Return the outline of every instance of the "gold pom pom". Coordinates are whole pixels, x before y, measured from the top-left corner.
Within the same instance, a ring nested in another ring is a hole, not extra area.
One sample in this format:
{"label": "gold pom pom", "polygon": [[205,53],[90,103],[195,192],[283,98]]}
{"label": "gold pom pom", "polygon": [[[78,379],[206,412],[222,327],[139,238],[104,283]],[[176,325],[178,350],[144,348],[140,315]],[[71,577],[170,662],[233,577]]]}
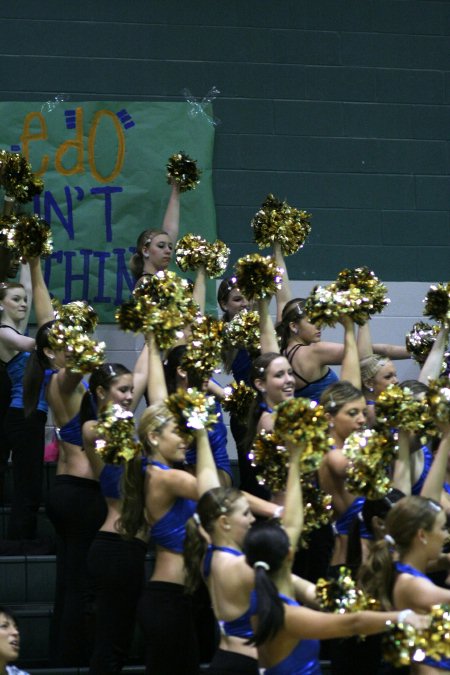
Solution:
{"label": "gold pom pom", "polygon": [[421,365],[424,363],[431,349],[440,330],[439,325],[433,325],[423,322],[414,323],[410,332],[406,334],[406,348],[414,360]]}
{"label": "gold pom pom", "polygon": [[195,189],[198,184],[199,184],[201,172],[198,168],[195,160],[191,159],[188,155],[181,151],[169,157],[167,168],[167,182],[170,184],[174,182],[178,185],[180,192],[183,192]]}
{"label": "gold pom pom", "polygon": [[283,443],[289,441],[301,448],[300,465],[302,472],[307,473],[317,469],[330,446],[328,427],[328,421],[323,407],[310,399],[298,398],[293,398],[280,403],[276,408],[276,414],[274,426],[274,431]]}
{"label": "gold pom pom", "polygon": [[36,215],[27,215],[23,214],[18,216],[14,224],[7,233],[7,244],[8,248],[19,251],[20,255],[26,258],[44,257],[50,255],[53,249],[50,227],[47,222]]}
{"label": "gold pom pom", "polygon": [[392,664],[397,668],[410,665],[413,660],[420,662],[425,658],[425,639],[410,624],[391,624],[387,632],[383,635],[382,646],[383,656],[384,660]]}
{"label": "gold pom pom", "polygon": [[140,285],[133,291],[133,298],[123,304],[116,312],[116,319],[122,329],[134,332],[144,332],[153,331],[157,345],[161,349],[170,349],[175,342],[183,336],[183,328],[186,323],[191,321],[198,311],[198,306],[193,300],[190,285],[187,280],[182,279],[172,272],[165,271],[157,273],[144,279]]}
{"label": "gold pom pom", "polygon": [[96,441],[96,451],[106,464],[120,464],[131,460],[142,453],[142,445],[134,439],[135,430],[133,414],[129,411],[116,404],[110,404],[105,410],[99,413],[96,429],[101,439]]}
{"label": "gold pom pom", "polygon": [[94,308],[85,301],[74,301],[64,304],[62,304],[54,298],[52,301],[54,307],[55,315],[55,321],[63,323],[67,325],[78,325],[82,331],[86,333],[91,333],[95,331],[98,323],[98,316]]}
{"label": "gold pom pom", "polygon": [[256,398],[256,392],[253,388],[248,386],[242,381],[238,383],[234,382],[225,388],[226,395],[222,402],[222,406],[224,410],[232,415],[234,415],[243,422],[247,420],[251,405]]}
{"label": "gold pom pom", "polygon": [[430,408],[430,414],[435,421],[442,424],[450,424],[450,379],[446,376],[441,377],[441,378],[429,381],[429,388],[427,394],[426,399]]}
{"label": "gold pom pom", "polygon": [[177,264],[184,273],[189,270],[193,271],[197,270],[202,265],[204,265],[207,258],[209,245],[207,241],[199,235],[188,234],[177,241],[176,248],[176,260]]}
{"label": "gold pom pom", "polygon": [[420,432],[425,429],[429,416],[426,401],[415,399],[412,391],[407,387],[401,387],[398,385],[389,385],[377,398],[376,409],[377,422],[386,427],[393,427],[412,432]]}
{"label": "gold pom pom", "polygon": [[283,445],[280,438],[274,433],[268,433],[264,431],[256,435],[252,449],[248,456],[251,463],[257,470],[257,480],[262,485],[266,485],[272,490],[276,492],[284,490],[286,485],[289,459],[289,453]]}
{"label": "gold pom pom", "polygon": [[43,189],[43,184],[42,180],[32,173],[31,165],[22,154],[9,152],[5,150],[0,150],[0,183],[4,189],[7,196],[13,198],[20,203],[25,203],[31,201],[35,195],[40,194]]}
{"label": "gold pom pom", "polygon": [[66,358],[66,367],[76,373],[89,373],[104,363],[105,359],[105,350],[106,346],[104,342],[99,342],[90,338],[82,329],[81,325],[69,325],[65,324],[60,321],[56,321],[52,326],[48,334],[48,338],[49,346],[55,350],[64,350]]}
{"label": "gold pom pom", "polygon": [[190,326],[191,330],[187,340],[187,348],[182,360],[183,365],[188,372],[195,373],[197,379],[208,380],[214,371],[220,367],[223,342],[222,334],[223,328],[223,322],[212,317],[200,315],[193,320]]}
{"label": "gold pom pom", "polygon": [[328,524],[332,521],[334,513],[332,503],[332,496],[321,490],[318,484],[316,473],[309,473],[301,476],[304,523],[300,541],[302,548],[308,548],[309,544],[309,537],[313,530]]}
{"label": "gold pom pom", "polygon": [[211,279],[220,276],[227,267],[230,250],[222,241],[218,240],[212,243],[208,243],[205,239],[198,235],[187,234],[178,241],[176,247],[176,261],[181,270],[185,272],[188,270],[194,271],[198,269],[201,265],[205,266],[206,273]]}
{"label": "gold pom pom", "polygon": [[227,267],[230,253],[230,250],[224,242],[220,240],[216,240],[209,245],[208,255],[206,259],[206,271],[208,276],[212,279],[221,276]]}
{"label": "gold pom pom", "polygon": [[343,614],[366,610],[372,610],[376,611],[380,609],[379,603],[374,599],[366,595],[361,589],[357,588],[349,569],[342,565],[339,570],[339,575],[337,579],[319,579],[316,584],[316,594],[321,610],[329,612]]}
{"label": "gold pom pom", "polygon": [[175,419],[175,423],[180,433],[187,438],[192,438],[192,430],[211,429],[217,421],[218,416],[215,410],[215,404],[214,397],[206,395],[197,389],[190,388],[186,390],[179,389],[165,400],[165,403]]}
{"label": "gold pom pom", "polygon": [[250,254],[237,261],[235,266],[236,272],[237,285],[244,296],[249,300],[269,297],[276,293],[281,287],[284,270],[277,266],[275,259],[269,256],[265,257],[258,254]]}
{"label": "gold pom pom", "polygon": [[284,255],[290,255],[295,253],[304,246],[305,241],[311,230],[310,220],[312,215],[288,205],[286,201],[281,201],[271,194],[269,194],[259,210],[251,221],[251,226],[254,232],[254,239],[261,249],[269,247],[276,243],[280,244]]}
{"label": "gold pom pom", "polygon": [[450,604],[441,604],[432,606],[431,611],[431,622],[428,628],[423,631],[423,635],[426,646],[425,650],[428,657],[435,659],[437,661],[450,658]]}
{"label": "gold pom pom", "polygon": [[349,491],[355,494],[363,495],[371,499],[380,499],[390,490],[391,482],[388,476],[390,467],[395,455],[396,448],[394,440],[386,435],[371,429],[362,431],[350,434],[344,443],[343,452],[349,461],[346,479],[346,485]]}
{"label": "gold pom pom", "polygon": [[381,312],[390,301],[385,296],[387,289],[367,266],[351,270],[345,269],[340,272],[336,281],[324,287],[316,285],[305,303],[305,311],[311,322],[318,326],[326,325],[335,326],[341,315],[345,314],[350,316],[355,323],[362,325],[367,322],[369,316]]}
{"label": "gold pom pom", "polygon": [[450,282],[443,284],[435,284],[431,286],[424,301],[425,305],[424,310],[424,315],[429,316],[430,318],[439,322],[448,323],[450,320]]}
{"label": "gold pom pom", "polygon": [[242,348],[247,349],[253,358],[260,353],[260,321],[258,312],[244,309],[234,316],[232,320],[224,324],[223,332],[224,348]]}

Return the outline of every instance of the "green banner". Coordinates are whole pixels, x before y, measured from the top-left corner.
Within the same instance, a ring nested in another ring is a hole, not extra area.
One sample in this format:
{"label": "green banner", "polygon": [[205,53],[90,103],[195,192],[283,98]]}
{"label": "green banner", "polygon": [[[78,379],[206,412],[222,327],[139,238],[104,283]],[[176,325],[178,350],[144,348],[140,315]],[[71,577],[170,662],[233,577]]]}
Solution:
{"label": "green banner", "polygon": [[[95,307],[103,322],[114,322],[114,308],[128,298],[134,284],[128,268],[128,263],[140,232],[151,227],[160,228],[170,193],[166,178],[166,163],[171,155],[181,150],[196,160],[202,172],[200,183],[195,190],[181,194],[180,236],[188,232],[199,233],[209,240],[216,239],[216,224],[212,185],[212,160],[214,128],[207,110],[195,115],[189,103],[105,102],[77,102],[57,101],[51,104],[39,102],[0,102],[0,139],[2,149],[20,152],[31,162],[33,171],[44,180],[44,192],[22,210],[36,212],[52,226],[54,253],[44,261],[45,278],[51,293],[64,303],[85,298]],[[216,309],[212,287],[208,294],[208,311]]]}

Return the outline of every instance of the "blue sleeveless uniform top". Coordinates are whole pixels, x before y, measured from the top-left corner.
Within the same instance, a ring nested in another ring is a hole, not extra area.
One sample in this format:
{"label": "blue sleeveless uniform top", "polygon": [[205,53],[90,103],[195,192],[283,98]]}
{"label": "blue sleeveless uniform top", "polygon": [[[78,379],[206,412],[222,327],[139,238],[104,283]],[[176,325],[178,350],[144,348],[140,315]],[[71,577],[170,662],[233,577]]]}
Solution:
{"label": "blue sleeveless uniform top", "polygon": [[[405,573],[409,574],[416,577],[423,578],[429,580],[429,578],[423,573],[409,565],[399,562],[395,562],[395,567],[398,574]],[[450,658],[443,658],[439,661],[434,660],[428,657],[426,657],[421,663],[428,665],[441,670],[450,671]]]}
{"label": "blue sleeveless uniform top", "polygon": [[248,352],[246,349],[241,348],[238,351],[232,363],[231,368],[232,373],[235,380],[238,384],[241,380],[245,382],[245,384],[250,385],[250,373],[252,365],[252,361]]}
{"label": "blue sleeveless uniform top", "polygon": [[424,463],[422,471],[420,476],[414,485],[412,486],[411,491],[413,495],[420,495],[421,490],[432,465],[433,457],[431,450],[425,445],[421,449],[424,455]]}
{"label": "blue sleeveless uniform top", "polygon": [[[56,430],[57,437],[61,440],[78,446],[82,447],[83,443],[82,436],[82,432],[80,422],[80,415],[78,412],[71,420],[61,427]],[[86,390],[88,389],[88,384],[85,380],[81,380],[83,385]]]}
{"label": "blue sleeveless uniform top", "polygon": [[105,498],[116,499],[120,499],[120,485],[121,479],[124,469],[123,465],[105,464],[100,474],[99,479],[100,489],[102,494]]}
{"label": "blue sleeveless uniform top", "polygon": [[[179,497],[176,500],[173,505],[150,529],[151,536],[156,544],[175,553],[183,553],[186,530],[185,525],[188,519],[192,516],[196,509],[196,501]],[[153,460],[148,463],[164,470],[170,470],[170,467]]]}
{"label": "blue sleeveless uniform top", "polygon": [[[18,352],[6,365],[6,370],[11,382],[11,396],[10,407],[19,409],[23,409],[24,405],[23,400],[23,378],[26,365],[30,356],[30,352]],[[41,386],[38,403],[36,409],[46,413],[48,412],[48,405],[45,398],[45,387]]]}
{"label": "blue sleeveless uniform top", "polygon": [[319,403],[323,391],[329,386],[339,381],[339,378],[335,372],[329,368],[325,376],[308,384],[304,388],[295,390],[294,395],[296,397],[308,398]]}
{"label": "blue sleeveless uniform top", "polygon": [[[213,456],[217,469],[220,469],[232,476],[232,472],[230,460],[227,453],[227,429],[224,423],[223,418],[222,410],[219,402],[215,398],[215,412],[218,416],[217,420],[212,429],[208,432],[208,436]],[[196,465],[196,447],[194,443],[186,454],[186,463],[192,465]]]}
{"label": "blue sleeveless uniform top", "polygon": [[[319,656],[319,641],[307,639],[300,641],[290,654],[277,664],[265,670],[265,675],[321,675]],[[285,604],[292,606],[300,606],[298,602],[280,593],[279,596]],[[257,603],[256,590],[251,593],[251,613],[256,615]]]}
{"label": "blue sleeveless uniform top", "polygon": [[[219,621],[222,632],[226,635],[247,639],[253,636],[253,632],[250,620],[251,615],[250,608],[236,619],[229,621]],[[203,562],[203,575],[206,580],[210,574],[211,568],[212,556],[215,550],[229,553],[237,557],[244,555],[241,551],[228,547],[209,545],[206,552]]]}
{"label": "blue sleeveless uniform top", "polygon": [[[351,525],[354,519],[359,517],[366,498],[361,496],[356,498],[343,514],[338,517],[333,523],[332,525],[334,533],[340,535],[349,535]],[[372,538],[363,521],[361,519],[360,524],[360,537],[369,539]]]}

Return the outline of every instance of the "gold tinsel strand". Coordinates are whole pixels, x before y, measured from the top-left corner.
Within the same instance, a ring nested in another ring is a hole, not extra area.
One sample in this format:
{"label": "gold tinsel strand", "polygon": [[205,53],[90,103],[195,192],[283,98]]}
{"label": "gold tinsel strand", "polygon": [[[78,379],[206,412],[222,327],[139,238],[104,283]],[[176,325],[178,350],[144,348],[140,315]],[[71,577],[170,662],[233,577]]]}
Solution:
{"label": "gold tinsel strand", "polygon": [[254,358],[260,353],[260,322],[259,313],[255,311],[250,311],[243,309],[232,318],[234,319],[224,324],[223,334],[224,344],[225,348],[245,348]]}
{"label": "gold tinsel strand", "polygon": [[215,408],[214,396],[207,396],[199,390],[192,388],[188,388],[187,390],[179,389],[165,400],[165,403],[175,419],[175,423],[180,433],[184,436],[190,439],[192,436],[192,431],[202,429],[212,429],[218,418]]}
{"label": "gold tinsel strand", "polygon": [[436,338],[440,331],[440,326],[436,325],[431,325],[424,322],[418,322],[414,323],[410,332],[406,334],[406,348],[414,360],[421,365],[424,363],[434,343]]}
{"label": "gold tinsel strand", "polygon": [[450,281],[445,284],[441,283],[431,285],[429,290],[424,300],[425,305],[423,314],[439,322],[448,323],[450,320]]}
{"label": "gold tinsel strand", "polygon": [[429,388],[427,394],[426,399],[430,407],[430,413],[435,421],[444,424],[450,424],[450,380],[448,376],[443,376],[440,378],[429,381]]}
{"label": "gold tinsel strand", "polygon": [[339,575],[337,579],[319,579],[316,583],[316,596],[321,610],[329,612],[343,614],[366,610],[371,610],[376,611],[380,609],[378,601],[366,595],[362,590],[357,587],[349,569],[342,565],[339,570]]}
{"label": "gold tinsel strand", "polygon": [[24,258],[44,257],[52,254],[53,246],[50,227],[47,222],[36,215],[29,215],[23,214],[18,216],[14,226],[7,232],[7,244],[8,248],[18,251]]}
{"label": "gold tinsel strand", "polygon": [[188,370],[194,371],[204,379],[209,379],[214,371],[220,367],[223,342],[222,334],[223,328],[223,322],[210,316],[199,316],[194,319],[190,326],[190,334],[187,339],[187,348],[182,360],[183,366]]}
{"label": "gold tinsel strand", "polygon": [[303,398],[294,398],[280,403],[276,408],[276,414],[274,426],[274,431],[283,443],[289,441],[301,447],[300,466],[302,472],[308,473],[317,469],[330,446],[329,435],[329,427],[324,408],[313,401]]}
{"label": "gold tinsel strand", "polygon": [[378,499],[384,496],[391,487],[389,472],[391,465],[395,457],[396,447],[394,439],[383,433],[378,432],[372,429],[367,429],[359,432],[354,432],[347,437],[343,447],[343,453],[348,459],[349,463],[347,468],[346,487],[352,493],[365,496],[370,499]]}
{"label": "gold tinsel strand", "polygon": [[80,327],[83,332],[90,333],[94,332],[98,323],[98,316],[94,308],[85,301],[74,301],[64,304],[62,304],[54,298],[52,301],[54,307],[55,317],[55,321],[68,325],[76,325]]}
{"label": "gold tinsel strand", "polygon": [[10,152],[5,150],[0,150],[0,184],[4,189],[7,196],[12,197],[19,203],[25,203],[31,201],[34,196],[41,193],[44,186],[42,180],[33,173],[30,164],[22,154]]}
{"label": "gold tinsel strand", "polygon": [[416,399],[413,393],[409,388],[391,384],[378,396],[375,408],[377,421],[384,426],[389,427],[400,428],[405,431],[420,432],[424,430],[429,417],[429,412],[427,406],[426,401]]}
{"label": "gold tinsel strand", "polygon": [[135,457],[142,454],[142,446],[134,437],[135,432],[134,423],[134,418],[132,412],[123,408],[117,404],[110,404],[105,410],[99,413],[98,421],[96,427],[98,434],[102,438],[96,441],[96,451],[106,464],[120,464],[131,460]]}
{"label": "gold tinsel strand", "polygon": [[275,259],[269,256],[265,257],[255,253],[256,254],[250,254],[238,260],[235,265],[237,284],[242,294],[249,300],[270,297],[276,293],[281,287],[284,270],[277,266]]}
{"label": "gold tinsel strand", "polygon": [[10,241],[12,236],[10,233],[14,231],[18,223],[18,219],[16,215],[13,214],[9,215],[4,215],[0,217],[0,245],[7,248],[11,249],[12,247]]}
{"label": "gold tinsel strand", "polygon": [[223,409],[230,414],[235,416],[243,422],[247,420],[251,405],[255,400],[257,395],[255,390],[251,387],[247,386],[242,380],[238,383],[234,382],[225,388],[226,395],[224,399],[221,401]]}
{"label": "gold tinsel strand", "polygon": [[191,159],[188,155],[181,151],[169,157],[167,165],[167,182],[170,184],[174,182],[178,185],[180,192],[183,192],[195,189],[199,183],[201,172],[198,168],[195,160]]}
{"label": "gold tinsel strand", "polygon": [[284,255],[290,255],[295,253],[304,246],[305,241],[311,230],[311,213],[297,209],[269,194],[250,223],[254,233],[254,240],[261,249],[269,247],[276,243],[280,244]]}

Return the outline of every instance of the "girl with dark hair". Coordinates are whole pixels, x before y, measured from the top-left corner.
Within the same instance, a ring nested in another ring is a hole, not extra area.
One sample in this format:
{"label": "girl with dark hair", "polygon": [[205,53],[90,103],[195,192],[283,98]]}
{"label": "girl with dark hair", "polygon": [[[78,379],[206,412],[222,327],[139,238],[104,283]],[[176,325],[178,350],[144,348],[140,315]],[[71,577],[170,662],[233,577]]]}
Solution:
{"label": "girl with dark hair", "polygon": [[139,235],[136,246],[136,251],[133,255],[130,261],[130,270],[137,284],[142,277],[154,275],[158,271],[167,269],[170,263],[172,257],[173,249],[178,237],[180,209],[180,194],[178,186],[173,182],[168,204],[161,229],[154,229],[152,228],[145,230]]}
{"label": "girl with dark hair", "polygon": [[11,661],[15,661],[19,658],[20,642],[20,633],[15,618],[9,609],[0,606],[0,673],[3,675],[29,675],[15,666],[8,665]]}
{"label": "girl with dark hair", "polygon": [[428,625],[428,617],[417,616],[411,610],[384,612],[364,611],[346,614],[326,614],[299,605],[295,600],[291,574],[291,563],[293,558],[292,541],[282,527],[273,523],[256,523],[249,531],[244,542],[244,548],[247,564],[255,570],[255,589],[252,595],[251,610],[253,615],[254,635],[250,641],[257,646],[260,665],[266,668],[265,675],[321,675],[318,657],[318,640],[355,635],[369,635],[385,631],[388,622],[399,623],[407,622],[418,628]]}
{"label": "girl with dark hair", "polygon": [[[386,536],[374,544],[367,562],[363,565],[359,576],[360,582],[365,591],[381,602],[384,608],[396,608],[401,610],[407,606],[421,613],[429,612],[431,605],[450,602],[450,589],[436,586],[426,575],[427,565],[439,557],[444,543],[448,536],[445,512],[437,501],[418,496],[408,496],[397,502],[389,512],[386,519]],[[437,662],[427,658],[420,664],[414,664],[412,668],[413,675],[429,675],[450,670],[450,659],[443,659]]]}
{"label": "girl with dark hair", "polygon": [[90,546],[87,558],[87,568],[92,581],[95,598],[95,636],[89,671],[91,675],[115,674],[121,672],[130,648],[135,623],[137,603],[144,585],[145,556],[147,551],[148,533],[145,527],[132,538],[125,540],[120,534],[119,522],[122,514],[121,483],[123,472],[123,465],[105,464],[95,449],[98,438],[96,417],[109,403],[118,404],[126,410],[133,406],[133,375],[124,365],[113,363],[101,365],[91,374],[89,389],[83,400],[81,413],[82,421],[83,447],[95,479],[99,481],[101,493],[107,505],[107,514]]}
{"label": "girl with dark hair", "polygon": [[[26,419],[24,415],[23,391],[23,376],[26,364],[35,346],[35,340],[23,334],[27,324],[29,310],[26,290],[23,285],[3,283],[0,287],[0,310],[1,314],[0,335],[0,359],[4,364],[11,383],[11,401],[4,420],[4,431],[7,443],[12,453],[13,492],[8,532],[8,539],[30,540],[35,538],[37,521],[36,514],[40,504],[42,484],[42,473],[47,412],[47,403],[41,394],[35,411]],[[29,263],[37,323],[39,327],[54,316],[46,301],[47,290],[43,279],[39,258],[29,259]]]}
{"label": "girl with dark hair", "polygon": [[[207,584],[216,617],[221,625],[221,636],[219,648],[214,657],[210,667],[210,675],[243,674],[257,675],[258,669],[255,649],[246,644],[252,633],[249,611],[249,597],[254,584],[254,573],[245,562],[242,550],[243,541],[254,520],[252,510],[259,515],[276,515],[280,508],[232,488],[217,488],[203,494],[197,506],[196,520],[189,520],[184,554],[187,571],[188,588],[194,588],[201,575]],[[287,528],[291,529],[293,539],[298,540],[303,522],[300,493],[299,449],[289,445],[290,460],[283,520]],[[303,592],[310,591],[312,585],[299,580]]]}

